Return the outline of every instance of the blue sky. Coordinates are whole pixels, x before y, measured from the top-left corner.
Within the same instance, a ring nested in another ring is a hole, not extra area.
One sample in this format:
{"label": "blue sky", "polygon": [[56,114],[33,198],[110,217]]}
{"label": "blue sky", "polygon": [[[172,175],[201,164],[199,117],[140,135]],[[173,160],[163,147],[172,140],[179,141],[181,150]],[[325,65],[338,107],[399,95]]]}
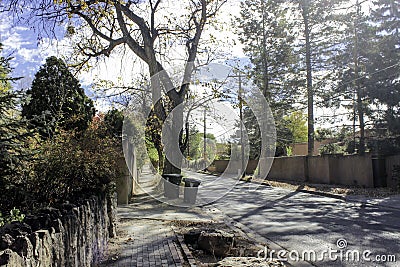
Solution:
{"label": "blue sky", "polygon": [[[0,13],[0,41],[3,45],[3,56],[9,56],[13,57],[11,64],[13,70],[12,77],[23,77],[23,79],[18,82],[13,86],[18,89],[29,87],[34,75],[38,70],[40,66],[44,63],[46,58],[54,55],[59,56],[66,51],[61,47],[65,47],[65,40],[61,38],[59,40],[59,45],[57,45],[58,40],[45,37],[39,40],[37,31],[32,27],[15,23],[13,21],[6,13]],[[61,37],[63,36],[62,28],[59,28],[57,34]]]}
{"label": "blue sky", "polygon": [[[12,55],[14,58],[11,62],[13,69],[13,77],[23,77],[21,81],[16,82],[15,87],[25,89],[30,87],[34,75],[47,57],[52,56],[62,57],[71,52],[71,44],[68,38],[64,38],[65,33],[65,29],[62,25],[57,31],[58,40],[44,36],[39,41],[38,33],[32,26],[13,24],[12,19],[4,13],[0,13],[0,41],[3,45],[3,56]],[[87,94],[93,98],[94,96],[90,85],[97,79],[105,79],[125,85],[129,85],[134,79],[134,73],[138,71],[138,64],[132,59],[133,55],[123,58],[119,55],[112,55],[111,57],[97,64],[89,71],[85,73],[81,73],[78,77]],[[217,35],[225,38],[236,39],[235,45],[223,47],[231,56],[226,58],[225,63],[232,66],[235,65],[234,58],[241,58],[241,66],[244,62],[249,63],[244,58],[242,47],[232,31],[228,26],[223,33],[220,30]],[[227,25],[231,23],[232,15],[237,16],[240,9],[237,5],[240,1],[234,0],[226,6],[219,18]],[[101,110],[108,105],[101,101],[96,101],[97,108]],[[236,7],[232,4],[236,3]]]}
{"label": "blue sky", "polygon": [[[37,25],[21,25],[21,23],[14,23],[11,17],[4,13],[0,13],[0,41],[3,45],[3,55],[7,56],[11,55],[14,59],[10,62],[13,68],[13,77],[24,77],[15,83],[14,87],[17,89],[25,89],[29,88],[34,77],[40,66],[45,63],[45,59],[50,56],[67,57],[71,50],[71,44],[68,38],[64,38],[65,32],[65,26],[61,26],[56,30],[57,40],[50,38],[45,35],[39,41],[37,29]],[[80,73],[78,77],[89,96],[94,97],[91,87],[92,83],[100,79],[110,80],[121,85],[130,85],[133,79],[134,73],[138,73],[139,65],[132,55],[124,58],[115,54],[100,63],[96,63],[92,69],[85,73]],[[220,17],[229,23],[231,14],[230,9],[231,5],[226,5],[227,9],[224,9],[225,14]],[[225,50],[234,49],[236,56],[243,56],[241,45],[230,47],[226,47]],[[231,36],[232,32],[223,33],[219,31],[219,35]],[[239,1],[232,1],[231,4],[235,3]]]}

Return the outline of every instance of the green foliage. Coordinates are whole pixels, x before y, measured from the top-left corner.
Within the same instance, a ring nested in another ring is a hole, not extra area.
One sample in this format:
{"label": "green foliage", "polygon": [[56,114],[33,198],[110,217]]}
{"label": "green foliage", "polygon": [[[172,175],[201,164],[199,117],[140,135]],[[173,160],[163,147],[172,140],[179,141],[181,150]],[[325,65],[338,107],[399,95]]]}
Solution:
{"label": "green foliage", "polygon": [[[285,149],[292,138],[284,120],[284,115],[288,113],[292,107],[295,97],[299,95],[298,87],[301,86],[298,74],[298,68],[299,58],[295,52],[293,44],[294,40],[294,35],[290,34],[289,27],[292,27],[287,19],[287,10],[276,1],[268,0],[246,0],[241,5],[241,14],[238,25],[240,41],[244,44],[244,51],[250,58],[252,65],[251,64],[250,74],[255,85],[262,91],[264,96],[268,101],[274,115],[277,134],[276,155],[281,155],[285,154]],[[244,108],[244,123],[246,127],[250,141],[250,158],[253,159],[259,158],[264,151],[260,151],[261,144],[260,131],[258,124],[254,115],[249,108]]]}
{"label": "green foliage", "polygon": [[105,124],[108,130],[109,135],[115,138],[117,138],[121,139],[122,135],[123,126],[124,120],[124,116],[123,112],[117,109],[111,109],[105,114],[104,119]]}
{"label": "green foliage", "polygon": [[39,130],[41,136],[47,138],[53,136],[59,129],[66,130],[73,130],[81,132],[87,129],[94,115],[94,109],[92,100],[85,95],[84,91],[80,86],[79,82],[72,74],[64,62],[60,59],[53,56],[46,59],[46,62],[35,75],[35,79],[33,80],[31,89],[27,91],[31,101],[27,104],[23,105],[22,115],[31,121]]}
{"label": "green foliage", "polygon": [[295,111],[290,114],[290,115],[285,117],[284,120],[286,122],[286,126],[290,131],[292,135],[293,141],[291,142],[295,143],[298,143],[307,142],[307,116],[301,112],[299,111]]}
{"label": "green foliage", "polygon": [[321,141],[329,139],[334,138],[334,134],[335,135],[333,131],[329,129],[321,128],[323,129],[317,129],[316,132],[315,136],[317,141]]}
{"label": "green foliage", "polygon": [[286,18],[288,12],[274,0],[245,0],[241,5],[241,15],[238,20],[239,39],[244,46],[244,51],[250,59],[252,64],[250,74],[254,82],[268,100],[274,112],[280,109],[286,109],[291,106],[294,96],[298,94],[297,86],[299,85],[297,78],[293,74],[289,80],[287,75],[296,73],[298,60],[292,44],[294,41],[294,36],[289,33],[288,28],[291,26]]}
{"label": "green foliage", "polygon": [[[275,117],[275,125],[277,133],[276,148],[275,156],[282,156],[287,155],[291,152],[287,149],[294,143],[299,143],[307,141],[307,124],[306,117],[303,113],[299,112],[293,112],[286,116]],[[261,143],[260,130],[257,123],[256,119],[254,115],[247,107],[244,111],[244,122],[246,129],[248,132],[250,147],[250,153],[249,155],[250,159],[256,159],[260,157],[260,151]]]}
{"label": "green foliage", "polygon": [[5,216],[4,217],[0,211],[0,227],[1,227],[5,224],[13,222],[21,222],[24,220],[25,216],[24,214],[21,214],[21,212],[19,209],[13,208],[14,209],[10,210],[9,215]]}
{"label": "green foliage", "polygon": [[153,165],[157,170],[161,171],[163,168],[163,163],[164,158],[163,151],[163,145],[161,137],[162,121],[158,117],[153,109],[148,117],[146,121],[145,131],[145,135],[146,145],[147,149],[154,148],[157,150],[157,161],[156,158],[153,158],[154,161],[152,161]]}
{"label": "green foliage", "polygon": [[343,147],[336,143],[330,143],[321,147],[319,152],[322,154],[336,154],[343,153]]}
{"label": "green foliage", "polygon": [[0,94],[0,112],[5,115],[0,118],[0,188],[1,186],[1,180],[17,171],[22,161],[29,159],[33,151],[30,151],[27,147],[30,138],[33,136],[33,132],[27,129],[28,123],[17,115],[18,113],[15,109],[20,100],[20,96],[12,91],[2,91]]}
{"label": "green foliage", "polygon": [[[2,56],[0,58],[0,93],[3,93],[9,91],[10,87],[10,81],[9,74],[11,70],[9,63],[10,59],[11,58],[6,58]],[[2,45],[0,42],[0,52],[2,52]]]}
{"label": "green foliage", "polygon": [[[375,48],[369,56],[371,63],[367,67],[367,72],[372,73],[366,86],[366,95],[374,100],[372,105],[380,104],[382,108],[373,111],[371,116],[374,120],[375,135],[379,138],[370,142],[377,144],[373,146],[375,151],[381,148],[383,153],[393,153],[400,152],[399,138],[400,132],[400,82],[399,78],[400,68],[400,51],[399,47],[400,39],[400,16],[399,1],[387,0],[374,1],[374,7],[371,15],[371,19],[376,26],[375,29],[376,33],[375,40]],[[378,72],[375,70],[385,70]]]}
{"label": "green foliage", "polygon": [[286,148],[286,155],[288,156],[292,156],[293,154],[293,147],[289,146]]}
{"label": "green foliage", "polygon": [[[20,103],[20,95],[10,90],[11,86],[10,81],[15,80],[8,76],[11,70],[9,66],[9,58],[0,57],[0,114],[3,114],[0,118],[0,191],[4,187],[5,179],[8,179],[10,175],[15,174],[22,161],[30,156],[30,151],[26,149],[27,141],[30,136],[32,136],[31,132],[26,129],[27,123],[19,117],[16,108]],[[1,51],[1,43],[0,45],[0,53]]]}
{"label": "green foliage", "polygon": [[[204,134],[199,132],[196,127],[192,127],[189,131],[189,153],[188,155],[189,159],[193,160],[200,159],[204,157]],[[209,140],[214,140],[215,142],[215,137],[214,135],[210,133],[206,133],[206,138],[208,139],[206,145],[206,150],[207,158],[212,160],[215,156],[215,149],[211,144],[212,141]]]}
{"label": "green foliage", "polygon": [[146,147],[149,159],[150,159],[151,163],[155,169],[157,169],[159,165],[159,160],[157,149],[155,148],[153,143],[148,140],[147,139],[146,146]]}
{"label": "green foliage", "polygon": [[222,143],[218,143],[216,144],[217,154],[215,158],[217,160],[226,160],[230,158],[230,157],[229,153],[231,144],[227,143],[229,144]]}
{"label": "green foliage", "polygon": [[[128,143],[135,149],[136,160],[138,168],[140,168],[144,165],[147,158],[146,151],[146,146],[147,140],[145,132],[146,128],[142,126],[140,119],[141,114],[133,112],[128,112],[129,115],[124,118],[123,122],[122,137],[124,139],[129,137]],[[120,124],[121,120],[121,116],[124,115],[117,111],[117,116],[114,116],[118,119],[115,119],[117,127],[121,127],[122,125]]]}

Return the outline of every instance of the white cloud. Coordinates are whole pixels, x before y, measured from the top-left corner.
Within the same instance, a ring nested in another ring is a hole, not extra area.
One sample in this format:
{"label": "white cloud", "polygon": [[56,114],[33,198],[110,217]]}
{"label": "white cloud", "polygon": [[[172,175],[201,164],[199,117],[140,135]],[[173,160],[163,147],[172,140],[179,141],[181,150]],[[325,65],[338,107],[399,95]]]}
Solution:
{"label": "white cloud", "polygon": [[0,34],[3,35],[3,34],[8,32],[11,27],[11,24],[10,19],[3,14],[2,16],[0,13]]}
{"label": "white cloud", "polygon": [[16,32],[13,32],[7,36],[2,42],[4,46],[4,49],[9,50],[17,50],[21,49],[22,46],[24,46],[32,44],[32,42],[24,38],[23,37],[20,33]]}
{"label": "white cloud", "polygon": [[25,61],[32,62],[34,57],[40,56],[39,55],[39,51],[36,49],[32,49],[22,48],[17,51],[17,53],[21,56],[22,56]]}

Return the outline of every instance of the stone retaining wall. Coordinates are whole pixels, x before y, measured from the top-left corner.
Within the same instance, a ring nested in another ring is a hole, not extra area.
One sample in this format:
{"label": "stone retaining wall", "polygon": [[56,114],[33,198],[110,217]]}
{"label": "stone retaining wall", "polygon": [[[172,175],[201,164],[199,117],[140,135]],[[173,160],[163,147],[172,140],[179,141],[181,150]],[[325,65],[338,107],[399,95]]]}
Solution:
{"label": "stone retaining wall", "polygon": [[107,250],[107,243],[110,235],[115,234],[115,211],[115,202],[103,197],[92,197],[84,201],[79,205],[65,204],[59,209],[49,208],[42,210],[37,214],[33,216],[27,216],[23,223],[14,223],[6,225],[0,229],[0,266],[20,267],[27,266],[80,266],[78,267],[92,266],[103,259]]}

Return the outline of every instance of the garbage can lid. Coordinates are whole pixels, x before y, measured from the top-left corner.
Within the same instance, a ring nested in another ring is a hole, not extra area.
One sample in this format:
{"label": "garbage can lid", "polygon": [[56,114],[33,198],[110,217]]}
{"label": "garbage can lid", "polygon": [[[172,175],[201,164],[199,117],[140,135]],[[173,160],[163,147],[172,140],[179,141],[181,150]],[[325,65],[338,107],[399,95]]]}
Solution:
{"label": "garbage can lid", "polygon": [[164,174],[161,176],[165,177],[169,177],[182,178],[182,175],[180,174]]}
{"label": "garbage can lid", "polygon": [[189,184],[189,183],[194,185],[196,186],[200,185],[201,181],[196,179],[190,178],[185,178],[184,181],[185,183]]}

